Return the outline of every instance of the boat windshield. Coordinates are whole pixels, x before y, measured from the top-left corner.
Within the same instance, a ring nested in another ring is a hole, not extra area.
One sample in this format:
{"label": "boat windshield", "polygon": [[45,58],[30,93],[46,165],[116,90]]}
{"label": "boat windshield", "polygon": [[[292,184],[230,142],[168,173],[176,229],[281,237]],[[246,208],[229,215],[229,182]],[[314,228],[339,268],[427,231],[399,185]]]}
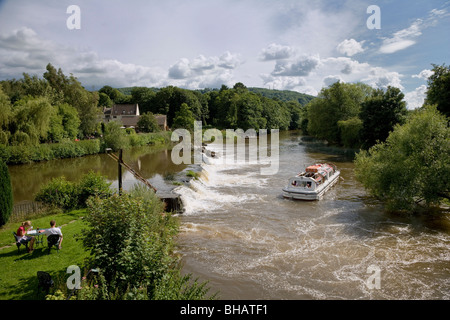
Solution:
{"label": "boat windshield", "polygon": [[292,186],[295,187],[309,189],[314,189],[314,183],[311,181],[293,180],[292,182]]}

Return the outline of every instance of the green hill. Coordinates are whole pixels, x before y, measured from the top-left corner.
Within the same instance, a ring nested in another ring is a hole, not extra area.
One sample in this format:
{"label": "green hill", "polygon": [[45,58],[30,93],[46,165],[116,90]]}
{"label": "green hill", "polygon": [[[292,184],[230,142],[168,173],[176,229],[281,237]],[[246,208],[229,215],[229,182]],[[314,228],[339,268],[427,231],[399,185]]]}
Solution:
{"label": "green hill", "polygon": [[310,101],[316,97],[310,95],[294,91],[284,90],[277,90],[261,88],[254,88],[250,87],[248,90],[261,95],[268,98],[274,99],[278,99],[285,102],[292,101],[298,101],[302,105],[306,105]]}

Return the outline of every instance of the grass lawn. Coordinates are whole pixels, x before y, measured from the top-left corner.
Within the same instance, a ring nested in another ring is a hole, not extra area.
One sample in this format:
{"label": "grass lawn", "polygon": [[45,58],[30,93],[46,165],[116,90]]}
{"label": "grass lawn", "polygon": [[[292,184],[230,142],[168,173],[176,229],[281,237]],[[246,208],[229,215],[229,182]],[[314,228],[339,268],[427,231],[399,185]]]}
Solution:
{"label": "grass lawn", "polygon": [[0,229],[0,300],[27,300],[44,299],[44,294],[38,292],[37,287],[38,283],[37,276],[37,271],[44,271],[49,273],[55,281],[55,288],[63,286],[70,274],[66,274],[67,267],[74,265],[78,265],[82,270],[84,260],[89,254],[85,252],[80,241],[76,241],[74,236],[78,234],[86,226],[81,218],[85,215],[86,210],[77,210],[71,212],[48,216],[32,220],[32,224],[34,228],[50,228],[49,221],[54,219],[58,227],[62,225],[61,230],[64,236],[61,249],[58,253],[54,246],[49,254],[45,235],[43,245],[37,246],[33,252],[27,253],[24,246],[20,246],[20,252],[19,254],[13,238],[12,231],[16,231],[21,223],[9,223]]}

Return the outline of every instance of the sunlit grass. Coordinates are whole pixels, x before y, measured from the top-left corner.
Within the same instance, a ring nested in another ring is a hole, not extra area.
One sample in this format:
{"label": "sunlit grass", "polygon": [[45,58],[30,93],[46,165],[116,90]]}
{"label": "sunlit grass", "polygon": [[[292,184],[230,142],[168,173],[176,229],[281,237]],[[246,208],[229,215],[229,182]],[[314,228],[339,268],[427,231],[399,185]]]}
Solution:
{"label": "sunlit grass", "polygon": [[44,299],[44,294],[38,292],[37,288],[38,284],[37,275],[37,271],[44,271],[49,273],[55,281],[55,287],[61,286],[69,275],[64,273],[70,265],[77,265],[82,267],[84,259],[88,256],[88,252],[85,251],[80,241],[76,241],[75,237],[85,226],[82,217],[86,212],[85,210],[72,211],[72,212],[48,216],[31,221],[35,228],[48,228],[50,220],[54,219],[61,228],[64,238],[62,244],[62,248],[58,253],[54,247],[49,252],[45,235],[43,245],[37,246],[33,252],[27,253],[22,245],[19,253],[14,242],[12,231],[16,231],[19,225],[17,223],[13,224],[8,224],[0,229],[0,264],[0,300],[19,300]]}

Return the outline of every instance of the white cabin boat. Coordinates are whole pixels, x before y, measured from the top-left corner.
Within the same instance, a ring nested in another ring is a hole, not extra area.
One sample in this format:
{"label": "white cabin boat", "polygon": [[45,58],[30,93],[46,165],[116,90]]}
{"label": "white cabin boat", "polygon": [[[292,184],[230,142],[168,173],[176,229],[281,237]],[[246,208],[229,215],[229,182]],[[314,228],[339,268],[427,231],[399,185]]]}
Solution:
{"label": "white cabin boat", "polygon": [[283,188],[283,197],[290,199],[303,200],[319,200],[323,197],[324,193],[337,183],[340,175],[340,172],[334,164],[324,163],[317,163],[319,164],[312,165],[306,168],[306,170],[293,177],[290,178],[287,186]]}

